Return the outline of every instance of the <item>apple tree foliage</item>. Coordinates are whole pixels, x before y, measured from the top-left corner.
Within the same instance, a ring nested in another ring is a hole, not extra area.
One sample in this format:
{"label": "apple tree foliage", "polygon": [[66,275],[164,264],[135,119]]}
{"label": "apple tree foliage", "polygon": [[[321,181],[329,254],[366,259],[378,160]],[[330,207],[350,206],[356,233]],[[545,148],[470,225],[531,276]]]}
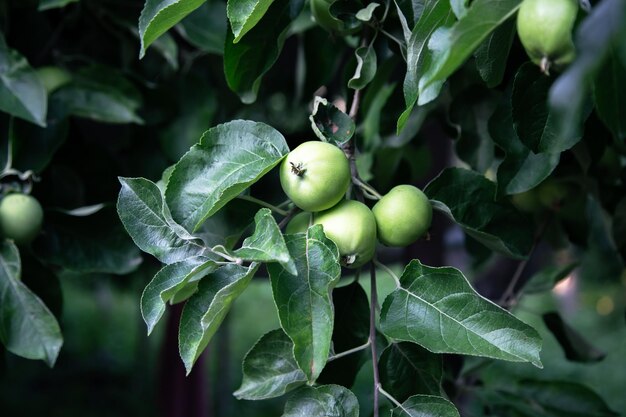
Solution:
{"label": "apple tree foliage", "polygon": [[[520,318],[516,308],[526,294],[546,292],[586,261],[585,253],[597,253],[599,280],[619,281],[626,255],[626,0],[583,1],[573,33],[577,57],[567,68],[546,75],[530,61],[517,39],[515,19],[522,0],[331,0],[326,3],[331,17],[342,23],[339,31],[328,32],[313,20],[307,0],[41,0],[5,2],[0,7],[0,93],[3,193],[28,187],[45,203],[44,229],[32,246],[18,247],[9,240],[0,241],[0,342],[12,354],[54,365],[63,343],[57,297],[48,295],[63,274],[130,274],[151,256],[162,264],[137,301],[149,335],[173,303],[184,303],[178,334],[179,353],[188,374],[219,328],[233,304],[255,278],[269,281],[281,327],[262,336],[243,359],[241,386],[233,395],[242,401],[285,397],[284,416],[358,416],[361,403],[350,389],[356,375],[367,362],[373,369],[371,401],[376,415],[385,412],[397,417],[474,415],[466,407],[476,407],[489,416],[617,416],[595,390],[575,381],[560,381],[558,377],[528,380],[512,375],[506,387],[481,380],[481,370],[501,361],[528,363],[542,369],[542,338],[536,329]],[[291,204],[270,204],[257,195],[256,185],[275,181],[279,163],[300,141],[318,139],[344,148],[353,168],[352,198],[371,197],[400,183],[416,182],[430,156],[426,136],[436,125],[453,139],[454,162],[431,175],[424,190],[437,214],[463,231],[469,254],[479,263],[493,253],[517,261],[519,271],[497,278],[507,284],[504,292],[491,300],[479,294],[465,275],[475,272],[410,260],[397,275],[377,261],[355,272],[340,268],[338,250],[319,225],[297,234],[283,234],[285,224],[297,211]],[[542,318],[572,362],[596,362],[605,356],[555,312]],[[81,172],[70,172],[56,152],[83,130],[101,130],[108,141],[105,155],[92,152],[85,140]],[[548,265],[524,283],[519,278],[540,243],[577,252],[583,261]],[[378,303],[376,282],[386,272],[396,288]],[[101,191],[79,177],[90,168],[105,176]],[[22,270],[36,264],[39,279],[50,277],[44,285]],[[19,35],[23,25],[35,27],[31,43]],[[81,197],[60,198],[65,187]],[[369,294],[362,287],[364,277],[371,274]],[[347,275],[362,279],[344,286]],[[54,67],[47,77],[41,67]]]}

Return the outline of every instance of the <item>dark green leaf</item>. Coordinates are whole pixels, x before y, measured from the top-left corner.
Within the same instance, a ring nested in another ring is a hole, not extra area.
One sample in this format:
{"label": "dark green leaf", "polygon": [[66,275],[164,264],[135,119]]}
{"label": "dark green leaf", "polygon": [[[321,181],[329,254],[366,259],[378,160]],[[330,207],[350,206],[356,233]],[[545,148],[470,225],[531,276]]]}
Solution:
{"label": "dark green leaf", "polygon": [[34,243],[34,250],[38,257],[47,263],[61,267],[68,271],[83,273],[101,273],[126,274],[136,269],[140,264],[142,259],[139,251],[125,232],[114,210],[109,208],[101,210],[90,216],[78,217],[61,213],[47,212],[44,224],[44,231]]}
{"label": "dark green leaf", "polygon": [[259,22],[273,2],[275,0],[228,0],[227,5],[227,13],[231,28],[234,36],[233,43],[239,42],[243,36],[247,33]]}
{"label": "dark green leaf", "polygon": [[141,45],[139,58],[143,58],[148,47],[151,43],[168,30],[205,2],[205,0],[146,0],[145,4],[139,19],[139,30]]}
{"label": "dark green leaf", "polygon": [[240,193],[258,180],[281,161],[288,152],[288,148],[284,138],[278,131],[265,124],[248,121],[237,120],[211,128],[201,138],[200,143],[196,145],[177,163],[168,183],[165,195],[174,220],[190,231],[197,231],[202,223]]}
{"label": "dark green leaf", "polygon": [[19,52],[8,47],[2,33],[0,33],[0,110],[43,127],[46,125],[47,99],[45,88],[37,74],[24,57]]}
{"label": "dark green leaf", "polygon": [[175,262],[194,256],[202,254],[204,249],[197,241],[177,233],[176,227],[172,225],[173,221],[168,221],[167,208],[164,203],[164,198],[157,186],[149,180],[142,178],[119,178],[122,185],[117,204],[117,212],[126,230],[138,247],[145,252],[154,256],[162,262],[167,264]]}
{"label": "dark green leaf", "polygon": [[39,0],[39,4],[38,9],[40,11],[44,11],[57,8],[62,8],[72,3],[74,3],[79,1],[81,0]]}
{"label": "dark green leaf", "polygon": [[285,406],[285,410],[282,417],[319,417],[323,416],[342,417],[359,417],[359,404],[355,395],[349,390],[343,387],[336,385],[323,385],[315,387],[302,387],[290,397]]}
{"label": "dark green leaf", "polygon": [[179,331],[179,351],[186,369],[186,374],[190,373],[194,363],[206,347],[224,319],[234,301],[247,287],[259,266],[253,263],[248,267],[232,264],[224,266],[209,274],[199,282],[197,292],[187,301],[182,312]]}
{"label": "dark green leaf", "polygon": [[368,46],[363,46],[356,49],[355,54],[357,65],[354,75],[348,82],[348,87],[357,90],[362,89],[368,85],[373,79],[376,74],[377,68],[377,59],[376,52],[372,44]]}
{"label": "dark green leaf", "polygon": [[453,404],[449,401],[439,396],[421,395],[415,395],[406,400],[400,407],[393,409],[392,417],[459,417],[459,413]]}
{"label": "dark green leaf", "polygon": [[320,97],[316,97],[314,102],[313,111],[309,118],[311,122],[311,127],[315,134],[323,141],[333,143],[340,145],[348,141],[354,135],[355,129],[354,121],[345,113],[340,110],[326,99]]}
{"label": "dark green leaf", "polygon": [[224,54],[224,46],[226,38],[226,32],[228,29],[228,23],[226,15],[226,6],[223,2],[209,0],[204,3],[197,9],[191,13],[176,26],[176,30],[189,42],[200,50],[220,55]]}
{"label": "dark green leaf", "polygon": [[542,319],[547,327],[557,340],[561,346],[567,359],[571,361],[584,363],[601,361],[607,354],[596,348],[579,333],[564,321],[558,313],[554,312],[550,312],[542,315]]}
{"label": "dark green leaf", "polygon": [[131,123],[142,124],[144,120],[136,113],[142,105],[142,97],[132,83],[112,69],[100,66],[92,66],[83,69],[74,75],[73,81],[69,84],[62,87],[51,96],[51,105],[58,106],[63,114],[85,118],[107,123]]}
{"label": "dark green leaf", "polygon": [[254,217],[255,227],[254,233],[243,241],[241,248],[234,251],[233,255],[246,261],[265,262],[277,262],[289,273],[293,275],[297,275],[296,267],[287,247],[282,234],[270,210],[266,208],[261,208]]}
{"label": "dark green leaf", "polygon": [[298,366],[293,355],[293,343],[281,328],[265,334],[246,355],[243,361],[243,380],[241,386],[234,394],[238,399],[257,400],[278,397],[304,384],[307,379]]}
{"label": "dark green leaf", "polygon": [[495,184],[483,176],[473,171],[460,168],[447,168],[425,188],[425,193],[432,201],[434,208],[443,212],[460,225],[466,233],[486,246],[495,251],[517,258],[523,258],[528,254],[532,245],[533,237],[532,226],[529,220],[518,212],[512,205],[494,201],[495,191]]}
{"label": "dark green leaf", "polygon": [[626,262],[626,196],[620,200],[615,209],[614,214],[612,228],[612,235],[616,245],[624,261]]}
{"label": "dark green leaf", "polygon": [[509,93],[507,95],[489,120],[489,131],[494,141],[505,153],[505,157],[498,167],[497,174],[497,191],[500,196],[520,193],[532,189],[548,177],[556,167],[560,159],[560,153],[534,153],[520,140],[513,126],[511,103]]}
{"label": "dark green leaf", "polygon": [[621,0],[603,0],[594,7],[591,12],[578,26],[575,39],[577,58],[569,67],[554,83],[549,94],[549,103],[554,119],[555,129],[559,137],[568,138],[580,136],[586,103],[593,79],[600,69],[609,49],[614,43],[623,44],[623,40],[626,33],[626,3]]}
{"label": "dark green leaf", "polygon": [[3,240],[0,245],[0,339],[8,351],[20,356],[30,359],[43,359],[51,368],[54,364],[64,341],[59,326],[54,316],[41,300],[20,281],[21,263],[18,249],[11,241]]}
{"label": "dark green leaf", "polygon": [[[362,345],[366,343],[369,337],[369,303],[368,298],[362,286],[356,281],[346,286],[335,288],[332,293],[335,320],[332,337],[333,349],[336,355]],[[364,362],[370,355],[369,348],[331,361],[329,361],[317,381],[322,384],[333,383],[348,387],[353,385],[358,372]]]}
{"label": "dark green leaf", "polygon": [[162,316],[165,311],[165,303],[169,301],[190,282],[197,281],[216,269],[215,262],[203,256],[197,256],[188,258],[165,266],[159,271],[145,288],[141,298],[141,308],[142,316],[148,328],[148,335],[150,334]]}
{"label": "dark green leaf", "polygon": [[508,18],[510,19],[497,27],[480,45],[476,50],[474,54],[476,59],[476,66],[481,77],[490,89],[502,83],[509,53],[515,34],[515,18]]}
{"label": "dark green leaf", "polygon": [[294,343],[294,357],[309,381],[314,381],[319,375],[326,363],[329,355],[334,318],[330,292],[340,277],[339,254],[335,244],[325,236],[321,224],[309,228],[306,234],[302,233],[286,236],[287,246],[296,264],[298,275],[293,275],[278,265],[269,263],[268,267],[274,299],[277,307],[281,326]]}
{"label": "dark green leaf", "polygon": [[549,109],[547,102],[548,94],[552,80],[540,71],[539,66],[527,61],[518,71],[515,77],[511,99],[512,103],[512,116],[515,130],[519,138],[527,147],[535,152],[559,153],[572,147],[582,138],[578,135],[570,136],[564,136],[559,134],[554,116]]}
{"label": "dark green leaf", "polygon": [[475,292],[461,272],[453,267],[434,268],[422,265],[419,261],[413,260],[405,269],[400,279],[401,286],[387,297],[382,306],[380,323],[382,332],[392,338],[417,343],[432,352],[441,353],[453,353],[480,356],[517,362],[530,362],[538,367],[542,367],[539,355],[541,347],[541,338],[533,328],[520,321],[507,311],[492,303]]}
{"label": "dark green leaf", "polygon": [[[475,50],[489,35],[493,31],[513,15],[521,4],[521,0],[474,0],[466,14],[449,30],[442,32],[441,36],[433,37],[427,46],[432,50],[432,61],[427,71],[420,79],[419,84],[420,104],[425,104],[423,92],[438,82],[444,81],[458,69]],[[428,102],[436,97],[428,96]]]}
{"label": "dark green leaf", "polygon": [[524,286],[524,292],[529,294],[543,292],[552,290],[557,283],[569,276],[571,272],[579,266],[579,262],[576,262],[561,266],[553,266],[545,268],[531,277],[528,282]]}
{"label": "dark green leaf", "polygon": [[441,355],[434,354],[416,344],[407,342],[390,344],[382,353],[379,363],[379,370],[382,387],[399,401],[405,401],[413,394],[442,395],[442,390],[443,367]]}
{"label": "dark green leaf", "polygon": [[428,40],[435,30],[440,27],[446,27],[452,24],[454,20],[454,16],[450,8],[449,2],[445,1],[429,0],[425,5],[423,11],[413,29],[410,37],[407,41],[407,71],[403,88],[406,108],[398,120],[397,125],[397,133],[399,134],[403,130],[416,102],[417,102],[419,93],[419,81],[426,69],[427,58],[431,53],[427,47]]}
{"label": "dark green leaf", "polygon": [[594,77],[594,100],[598,114],[607,127],[611,130],[616,140],[621,144],[625,144],[626,140],[626,103],[626,96],[621,92],[626,91],[626,64],[622,63],[617,55],[616,46],[613,46],[608,53],[603,66]]}
{"label": "dark green leaf", "polygon": [[289,25],[291,21],[290,14],[290,0],[275,0],[270,7],[264,19],[251,30],[246,37],[235,43],[232,31],[228,29],[224,51],[224,71],[229,88],[238,95],[243,103],[248,104],[256,101],[258,91],[263,77],[275,63],[282,49]]}

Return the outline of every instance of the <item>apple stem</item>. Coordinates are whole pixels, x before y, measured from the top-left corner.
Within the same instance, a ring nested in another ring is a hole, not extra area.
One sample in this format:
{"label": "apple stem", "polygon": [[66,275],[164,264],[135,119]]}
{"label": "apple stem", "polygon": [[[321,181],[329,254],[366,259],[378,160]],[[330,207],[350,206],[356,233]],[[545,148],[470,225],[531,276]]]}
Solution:
{"label": "apple stem", "polygon": [[541,70],[544,74],[548,76],[550,75],[549,71],[551,66],[551,63],[548,57],[546,56],[545,56],[541,59],[540,66]]}

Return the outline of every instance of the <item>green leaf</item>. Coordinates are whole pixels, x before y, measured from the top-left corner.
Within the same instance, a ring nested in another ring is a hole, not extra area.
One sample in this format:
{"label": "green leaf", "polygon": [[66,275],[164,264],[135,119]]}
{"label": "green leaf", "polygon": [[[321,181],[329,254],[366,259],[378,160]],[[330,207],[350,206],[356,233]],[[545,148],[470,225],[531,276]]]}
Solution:
{"label": "green leaf", "polygon": [[197,281],[216,269],[215,262],[203,256],[195,256],[165,266],[159,271],[145,288],[141,298],[141,308],[142,316],[147,326],[149,335],[162,316],[165,311],[165,303],[169,301],[190,282]]}
{"label": "green leaf", "polygon": [[191,372],[193,365],[219,327],[234,301],[247,287],[258,268],[258,264],[253,263],[248,267],[232,264],[224,266],[211,273],[199,282],[197,292],[187,301],[182,312],[179,331],[179,352],[185,366],[187,375]]}
{"label": "green leaf", "polygon": [[[363,288],[358,282],[354,281],[350,285],[333,289],[332,296],[335,317],[332,338],[333,349],[336,354],[350,350],[366,343],[369,337],[369,300]],[[327,363],[317,381],[322,384],[333,383],[348,387],[353,385],[360,368],[370,356],[370,350],[366,349],[334,360]]]}
{"label": "green leaf", "polygon": [[139,59],[143,58],[148,47],[152,43],[160,36],[205,2],[205,0],[146,0],[139,19],[139,30],[141,45]]}
{"label": "green leaf", "polygon": [[74,3],[79,1],[81,0],[39,0],[38,11],[44,11],[57,8],[62,8],[72,3]]}
{"label": "green leaf", "polygon": [[568,360],[576,362],[587,363],[598,362],[605,358],[606,354],[595,347],[578,332],[562,319],[558,312],[550,312],[542,315],[542,318],[546,326],[555,337],[562,348]]}
{"label": "green leaf", "polygon": [[316,136],[323,141],[341,145],[348,141],[354,135],[355,129],[355,125],[353,120],[347,114],[340,110],[326,99],[316,96],[314,101],[312,114],[308,117],[311,123],[311,127]]}
{"label": "green leaf", "polygon": [[494,142],[506,153],[497,170],[497,191],[499,196],[515,194],[527,191],[535,187],[549,176],[559,163],[561,153],[534,153],[520,140],[513,126],[512,111],[509,93],[498,107],[489,120],[488,127]]}
{"label": "green leaf", "polygon": [[421,395],[416,395],[409,398],[399,407],[392,410],[392,417],[459,417],[459,413],[454,405],[449,401],[439,396]]}
{"label": "green leaf", "polygon": [[461,272],[453,267],[443,267],[435,268],[422,265],[419,261],[413,259],[405,269],[400,279],[400,287],[390,294],[384,301],[381,312],[380,325],[384,334],[395,339],[414,342],[435,353],[452,353],[486,357],[517,362],[529,362],[538,367],[542,367],[539,355],[541,347],[541,338],[535,330],[505,310],[475,292]]}
{"label": "green leaf", "polygon": [[626,105],[626,98],[622,92],[626,90],[626,64],[622,63],[617,55],[616,46],[613,46],[607,55],[604,65],[595,76],[593,85],[594,89],[594,100],[597,112],[603,122],[611,131],[616,141],[624,146],[626,142]]}
{"label": "green leaf", "polygon": [[8,47],[2,33],[0,33],[0,110],[43,127],[46,125],[47,100],[45,88],[36,72],[19,52]]}
{"label": "green leaf", "polygon": [[334,318],[330,292],[340,277],[339,254],[335,244],[325,236],[321,224],[309,228],[306,234],[285,235],[287,246],[295,263],[298,274],[294,276],[277,264],[268,265],[274,300],[276,304],[281,326],[294,343],[294,357],[310,382],[317,378],[327,362],[330,349]]}
{"label": "green leaf", "polygon": [[254,217],[255,229],[253,234],[245,239],[241,247],[233,252],[233,255],[246,261],[265,262],[278,262],[289,273],[293,275],[297,275],[296,267],[287,247],[282,234],[270,210],[266,208],[261,208]]}
{"label": "green leaf", "polygon": [[556,284],[570,275],[572,271],[579,266],[579,262],[575,262],[560,266],[552,266],[544,268],[529,279],[523,288],[524,293],[531,294],[549,291],[553,289]]}
{"label": "green leaf", "polygon": [[32,292],[20,281],[21,263],[18,249],[11,241],[1,240],[0,249],[0,339],[8,351],[20,356],[30,359],[42,359],[52,368],[58,356],[63,340],[58,322],[54,316],[37,295]]}
{"label": "green leaf", "polygon": [[155,184],[144,178],[120,178],[121,188],[117,203],[117,212],[126,230],[134,242],[141,250],[154,256],[162,262],[168,264],[173,263],[194,256],[202,254],[204,249],[197,241],[181,236],[172,225],[173,221],[168,221],[167,208],[160,190]]}
{"label": "green leaf", "polygon": [[390,344],[382,353],[379,363],[380,380],[383,388],[398,400],[403,401],[407,400],[412,394],[442,395],[443,364],[441,355],[434,354],[416,344],[407,342]]}
{"label": "green leaf", "polygon": [[336,385],[323,385],[315,387],[302,387],[289,398],[285,405],[285,410],[281,417],[301,417],[305,416],[310,417],[324,416],[341,417],[359,417],[359,404],[355,395],[349,389]]}
{"label": "green leaf", "polygon": [[603,0],[594,7],[591,12],[578,26],[575,37],[577,56],[575,60],[567,69],[554,83],[549,93],[549,105],[554,118],[554,125],[559,137],[576,137],[581,135],[582,124],[585,114],[585,108],[593,79],[598,74],[607,55],[613,44],[622,45],[626,30],[626,3],[621,0]]}
{"label": "green leaf", "polygon": [[626,261],[626,197],[624,197],[618,202],[614,211],[612,227],[612,236],[616,246],[624,261]]}
{"label": "green leaf", "polygon": [[368,46],[363,46],[356,49],[355,53],[355,57],[357,61],[357,66],[354,75],[348,82],[348,87],[357,90],[365,88],[373,79],[376,74],[377,68],[377,59],[376,52],[372,44]]}
{"label": "green leaf", "polygon": [[370,3],[364,8],[360,10],[356,13],[356,18],[364,22],[368,22],[372,20],[373,15],[376,8],[380,6],[380,4],[376,3]]}
{"label": "green leaf", "polygon": [[451,9],[449,1],[428,0],[420,17],[412,31],[410,38],[407,41],[407,72],[404,81],[404,95],[406,108],[398,120],[397,125],[397,133],[400,134],[404,127],[418,99],[419,93],[419,81],[427,68],[427,63],[431,53],[427,47],[428,41],[437,28],[442,27],[450,26],[454,20],[454,16]]}
{"label": "green leaf", "polygon": [[179,34],[194,46],[203,51],[220,55],[224,55],[224,47],[226,39],[226,32],[228,29],[228,23],[226,15],[226,6],[223,2],[209,0],[204,3],[198,8],[182,20],[175,28]]}
{"label": "green leaf", "polygon": [[248,104],[256,101],[258,91],[263,77],[275,63],[283,47],[288,28],[291,21],[289,0],[275,0],[270,7],[264,19],[259,22],[253,29],[248,32],[248,36],[234,43],[235,38],[231,30],[227,31],[226,41],[224,51],[224,71],[229,88],[238,95],[243,103]]}
{"label": "green leaf", "polygon": [[136,113],[142,105],[142,97],[138,91],[131,82],[111,68],[94,65],[80,70],[75,74],[71,83],[62,87],[51,96],[51,105],[59,106],[63,113],[106,123],[130,123],[143,124],[143,119]]}
{"label": "green leaf", "polygon": [[165,196],[174,220],[190,231],[196,231],[206,219],[276,166],[289,151],[284,138],[280,133],[271,127],[262,123],[237,120],[214,127],[207,131],[202,137],[199,144],[193,146],[175,166],[167,186]]}
{"label": "green leaf", "polygon": [[580,140],[581,136],[566,137],[559,134],[556,128],[554,116],[547,105],[547,99],[552,80],[541,72],[537,65],[528,62],[521,66],[515,77],[511,99],[512,105],[512,116],[515,130],[519,138],[527,147],[535,152],[559,153],[572,147]]}
{"label": "green leaf", "polygon": [[275,0],[228,0],[227,5],[227,13],[231,28],[234,36],[233,43],[236,43],[258,23],[265,14],[273,2]]}
{"label": "green leaf", "polygon": [[501,83],[503,79],[510,50],[516,32],[515,27],[515,18],[510,18],[505,22],[496,28],[480,45],[476,50],[474,54],[476,61],[476,66],[481,77],[485,82],[489,88],[495,87]]}
{"label": "green leaf", "polygon": [[33,248],[37,256],[46,263],[60,267],[68,271],[83,273],[97,273],[126,274],[136,269],[142,263],[142,258],[138,249],[126,233],[115,212],[112,208],[106,208],[88,216],[78,217],[63,213],[47,212],[43,231],[34,243]]}
{"label": "green leaf", "polygon": [[458,168],[447,168],[439,176],[429,183],[425,190],[426,195],[430,198],[434,208],[442,212],[460,225],[467,234],[489,248],[493,250],[515,258],[524,258],[530,251],[533,239],[533,230],[531,222],[511,205],[494,201],[495,191],[495,184],[480,174],[466,169]]}
{"label": "green leaf", "polygon": [[[423,92],[436,83],[445,81],[449,76],[453,74],[488,36],[494,30],[515,14],[522,0],[475,0],[471,4],[466,14],[449,30],[439,36],[430,39],[428,46],[432,51],[432,62],[426,73],[420,78],[419,85],[420,104],[424,104],[428,101],[422,100]],[[428,96],[429,101],[436,97]]]}
{"label": "green leaf", "polygon": [[298,366],[293,355],[293,342],[280,328],[265,334],[246,355],[243,361],[243,378],[241,386],[233,395],[239,399],[258,400],[278,397],[304,384],[307,379]]}

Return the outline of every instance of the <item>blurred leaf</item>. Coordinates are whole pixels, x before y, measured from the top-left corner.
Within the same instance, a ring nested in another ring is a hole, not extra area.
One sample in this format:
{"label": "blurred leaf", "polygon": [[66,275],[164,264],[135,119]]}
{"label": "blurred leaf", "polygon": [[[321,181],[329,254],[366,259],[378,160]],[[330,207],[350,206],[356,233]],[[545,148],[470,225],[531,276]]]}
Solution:
{"label": "blurred leaf", "polygon": [[512,103],[512,116],[515,130],[520,140],[530,149],[536,152],[558,153],[571,148],[581,139],[581,135],[565,136],[559,134],[554,116],[547,104],[548,93],[553,81],[540,71],[539,67],[533,63],[528,62],[521,66],[515,77],[511,99]]}
{"label": "blurred leaf", "polygon": [[57,8],[62,8],[72,3],[74,3],[79,1],[81,0],[39,0],[38,12],[39,11],[44,11]]}
{"label": "blurred leaf", "polygon": [[454,405],[449,401],[444,398],[438,396],[424,395],[416,395],[409,398],[399,407],[393,409],[392,417],[459,417],[459,413]]}
{"label": "blurred leaf", "polygon": [[224,46],[226,39],[226,32],[228,29],[228,23],[226,13],[226,6],[223,2],[219,1],[208,0],[182,20],[175,28],[179,34],[194,46],[203,51],[220,55],[224,55]]}
{"label": "blurred leaf", "polygon": [[419,81],[426,70],[427,57],[431,54],[427,47],[428,40],[435,30],[440,27],[446,27],[452,24],[454,17],[448,1],[442,1],[430,0],[424,5],[424,9],[413,29],[410,37],[407,41],[407,72],[404,81],[403,88],[406,108],[399,118],[397,124],[397,131],[398,135],[403,130],[416,102],[417,102],[419,93]]}
{"label": "blurred leaf", "polygon": [[243,361],[243,378],[240,388],[233,394],[237,399],[258,400],[272,398],[280,396],[304,384],[307,379],[298,366],[293,355],[293,341],[280,329],[265,333],[246,355]]}
{"label": "blurred leaf", "polygon": [[249,104],[256,101],[260,85],[263,77],[275,63],[282,49],[290,22],[290,0],[274,0],[264,19],[255,26],[246,37],[235,43],[233,34],[231,30],[227,31],[226,41],[224,51],[224,71],[229,88],[238,95],[244,104]]}
{"label": "blurred leaf", "polygon": [[533,328],[522,322],[507,311],[477,294],[460,271],[451,267],[434,268],[422,265],[418,260],[412,260],[405,269],[400,279],[401,286],[390,294],[383,302],[380,319],[380,326],[384,334],[392,338],[417,343],[434,353],[452,353],[479,356],[518,362],[529,362],[538,367],[542,367],[539,355],[541,347],[541,338]]}
{"label": "blurred leaf", "polygon": [[236,120],[209,129],[202,137],[199,144],[193,146],[176,165],[167,185],[165,196],[174,220],[190,231],[197,231],[204,221],[244,190],[257,181],[279,163],[289,150],[283,136],[273,128],[262,123],[240,120]]}
{"label": "blurred leaf", "polygon": [[181,317],[179,332],[179,352],[185,366],[187,376],[191,372],[193,365],[221,324],[235,299],[246,289],[258,268],[258,264],[252,263],[249,267],[233,264],[229,264],[220,268],[213,272],[200,281],[197,292],[186,302]]}
{"label": "blurred leaf", "polygon": [[285,332],[294,341],[294,357],[309,381],[313,381],[319,376],[327,361],[330,349],[334,318],[330,292],[340,277],[339,253],[334,243],[325,236],[321,225],[316,225],[309,228],[306,234],[285,235],[287,246],[296,264],[298,275],[293,275],[278,265],[270,263],[267,267],[270,277],[274,299],[276,304],[281,325]]}
{"label": "blurred leaf", "polygon": [[347,114],[340,110],[326,99],[319,97],[315,97],[313,107],[313,111],[309,118],[311,122],[311,127],[316,136],[323,141],[341,145],[349,140],[354,134],[355,130],[355,126],[354,122]]}
{"label": "blurred leaf", "polygon": [[74,76],[72,82],[62,87],[51,96],[51,106],[59,106],[64,115],[72,115],[106,123],[131,123],[142,124],[143,121],[136,111],[142,106],[142,97],[138,91],[131,82],[111,68],[94,65],[80,70]]}
{"label": "blurred leaf", "polygon": [[[422,93],[437,82],[444,81],[457,70],[476,49],[489,35],[494,30],[501,25],[514,14],[521,3],[521,0],[475,0],[471,4],[466,14],[448,30],[440,36],[432,37],[427,47],[432,51],[432,61],[426,73],[421,76],[419,83],[420,104],[424,104],[428,101],[422,101]],[[435,97],[428,97],[430,102]]]}
{"label": "blurred leaf", "polygon": [[348,82],[348,87],[357,90],[365,88],[373,79],[376,74],[377,68],[377,59],[376,52],[372,44],[365,46],[360,47],[355,50],[355,56],[357,63],[354,75]]}
{"label": "blurred leaf", "polygon": [[194,256],[165,266],[159,271],[145,288],[141,298],[141,312],[148,329],[148,335],[150,334],[162,316],[165,311],[165,303],[169,301],[190,282],[199,280],[217,268],[215,262],[204,256]]}
{"label": "blurred leaf", "polygon": [[44,224],[44,231],[34,243],[34,248],[36,255],[47,263],[61,267],[65,270],[82,273],[97,273],[126,274],[136,269],[142,261],[139,251],[133,242],[125,232],[113,209],[104,209],[92,215],[84,217],[71,216],[61,213],[47,212]]}
{"label": "blurred leaf", "polygon": [[485,82],[489,88],[495,87],[501,83],[503,79],[510,50],[516,32],[515,27],[515,18],[509,18],[508,20],[496,28],[478,47],[474,53],[476,60],[476,66],[481,77]]}
{"label": "blurred leaf", "polygon": [[[596,108],[599,116],[605,124],[612,132],[616,141],[623,145],[626,141],[626,105],[626,98],[621,92],[626,91],[626,64],[622,63],[617,55],[617,47],[613,45],[608,52],[603,66],[595,76],[593,85],[594,89],[594,99]],[[626,19],[622,22],[626,25]]]}
{"label": "blurred leaf", "polygon": [[368,22],[372,20],[373,15],[376,8],[380,6],[380,4],[376,3],[370,3],[366,7],[362,9],[357,12],[356,17],[358,19],[364,22]]}
{"label": "blurred leaf", "polygon": [[391,343],[383,352],[379,362],[380,376],[382,387],[399,401],[404,401],[414,394],[442,395],[443,364],[441,355],[434,354],[416,344],[407,342]]}
{"label": "blurred leaf", "polygon": [[625,263],[626,263],[626,197],[623,197],[616,206],[613,217],[612,231],[612,235],[618,249]]}
{"label": "blurred leaf", "polygon": [[573,328],[565,322],[557,312],[550,312],[542,315],[542,319],[547,327],[557,340],[564,352],[567,359],[571,361],[587,363],[601,361],[607,354],[596,348],[579,333]]}
{"label": "blurred leaf", "polygon": [[561,153],[550,153],[544,152],[536,154],[529,149],[519,138],[513,126],[512,112],[510,94],[507,94],[489,120],[488,125],[490,134],[494,141],[505,153],[505,157],[498,167],[497,174],[497,192],[499,196],[515,194],[527,191],[535,187],[549,176],[559,163]]}
{"label": "blurred leaf", "polygon": [[572,271],[579,266],[579,262],[572,263],[560,266],[551,266],[543,269],[532,276],[524,286],[524,293],[531,294],[543,292],[552,290],[557,283],[570,275]]}
{"label": "blurred leaf", "polygon": [[46,125],[47,95],[43,84],[35,71],[18,51],[9,48],[2,33],[0,33],[0,110],[43,127]]}
{"label": "blurred leaf", "polygon": [[5,239],[0,242],[0,260],[2,264],[0,271],[0,339],[8,351],[20,356],[30,359],[42,359],[52,368],[58,356],[63,340],[58,323],[54,316],[41,300],[20,281],[21,263],[18,249],[12,242]]}
{"label": "blurred leaf", "polygon": [[202,254],[204,249],[198,242],[180,235],[168,220],[167,209],[164,202],[164,198],[157,186],[149,180],[142,178],[119,178],[122,185],[117,204],[117,212],[126,230],[136,244],[141,250],[154,256],[162,262],[167,264],[176,262],[194,256]]}
{"label": "blurred leaf", "polygon": [[[363,129],[362,133],[363,139],[363,150],[373,150],[377,149],[381,146],[382,140],[380,133],[381,123],[381,119],[384,115],[382,110],[395,90],[396,83],[383,85],[376,94],[372,100],[365,116],[363,123]],[[422,112],[423,108],[419,107],[417,111],[412,113],[407,124],[411,127],[414,117]],[[400,135],[411,135],[405,129]],[[387,139],[383,145],[388,145]],[[399,143],[401,138],[397,138]]]}
{"label": "blurred leaf", "polygon": [[148,47],[152,43],[160,36],[197,8],[201,6],[205,0],[146,0],[139,19],[139,30],[141,45],[139,59],[143,58]]}
{"label": "blurred leaf", "polygon": [[591,12],[577,27],[575,38],[577,57],[564,73],[555,81],[550,90],[548,99],[551,113],[554,118],[553,123],[559,138],[568,138],[580,136],[585,110],[586,101],[588,97],[591,82],[601,68],[606,56],[614,42],[618,45],[623,44],[623,40],[626,33],[626,3],[622,0],[603,0],[594,7]]}
{"label": "blurred leaf", "polygon": [[[347,286],[336,288],[332,291],[332,296],[335,318],[332,336],[333,349],[336,354],[350,350],[366,343],[369,337],[369,303],[368,298],[362,286],[357,282],[353,282]],[[363,350],[328,362],[324,368],[317,381],[322,384],[333,383],[347,387],[351,387],[354,383],[359,370],[369,355],[369,350]]]}
{"label": "blurred leaf", "polygon": [[486,246],[493,250],[515,258],[524,258],[530,251],[533,239],[532,225],[528,219],[522,215],[511,205],[494,201],[495,191],[495,184],[480,174],[469,170],[458,168],[447,168],[437,177],[428,184],[425,190],[426,195],[430,198],[434,209],[441,211],[461,226],[466,233]]}
{"label": "blurred leaf", "polygon": [[359,417],[359,404],[355,395],[349,389],[336,385],[322,385],[315,387],[302,387],[291,396],[287,401],[285,405],[285,410],[281,417],[323,416],[342,417]]}
{"label": "blurred leaf", "polygon": [[227,5],[227,13],[234,38],[232,42],[236,43],[258,23],[265,14],[274,1],[275,0],[228,0]]}
{"label": "blurred leaf", "polygon": [[238,199],[234,199],[227,204],[203,223],[197,234],[204,241],[207,246],[212,247],[218,245],[224,246],[228,250],[234,249],[235,244],[239,242],[242,235],[253,222],[253,218],[258,209],[258,204]]}
{"label": "blurred leaf", "polygon": [[268,208],[261,208],[254,217],[255,227],[254,233],[243,241],[242,246],[238,249],[232,252],[233,255],[246,261],[265,262],[263,263],[277,262],[289,273],[293,275],[297,275],[296,267],[287,247],[282,234],[271,212]]}

